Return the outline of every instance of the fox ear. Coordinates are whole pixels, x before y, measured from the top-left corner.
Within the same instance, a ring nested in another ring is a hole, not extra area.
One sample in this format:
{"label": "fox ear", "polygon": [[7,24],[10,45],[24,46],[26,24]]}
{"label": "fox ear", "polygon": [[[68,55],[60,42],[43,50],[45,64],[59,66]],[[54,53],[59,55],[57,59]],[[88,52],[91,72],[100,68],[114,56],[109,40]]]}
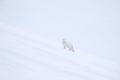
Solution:
{"label": "fox ear", "polygon": [[65,41],[64,37],[62,40],[63,41]]}

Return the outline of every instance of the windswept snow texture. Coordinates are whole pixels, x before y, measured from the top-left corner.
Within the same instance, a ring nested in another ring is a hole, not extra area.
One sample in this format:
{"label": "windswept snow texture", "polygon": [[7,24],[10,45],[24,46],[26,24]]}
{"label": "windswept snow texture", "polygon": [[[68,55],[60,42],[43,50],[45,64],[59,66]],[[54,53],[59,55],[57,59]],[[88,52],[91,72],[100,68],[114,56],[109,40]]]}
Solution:
{"label": "windswept snow texture", "polygon": [[37,36],[37,35],[30,32],[27,32],[21,29],[19,29],[15,27],[8,26],[3,24],[0,24],[0,80],[120,80],[120,65],[117,64],[117,63],[110,61],[107,60],[94,55],[92,55],[85,53],[81,52],[79,49],[74,53],[68,51],[63,49],[63,47],[61,44],[61,42],[58,43],[51,40],[45,39],[45,38],[41,36]]}

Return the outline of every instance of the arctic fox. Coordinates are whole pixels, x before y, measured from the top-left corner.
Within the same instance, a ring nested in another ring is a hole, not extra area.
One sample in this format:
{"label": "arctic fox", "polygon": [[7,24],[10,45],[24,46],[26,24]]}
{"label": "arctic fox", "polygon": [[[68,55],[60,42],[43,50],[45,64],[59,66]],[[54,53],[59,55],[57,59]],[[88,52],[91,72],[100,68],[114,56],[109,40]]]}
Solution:
{"label": "arctic fox", "polygon": [[64,47],[64,49],[68,48],[69,50],[70,51],[75,52],[73,45],[69,42],[64,39],[62,39],[62,43]]}

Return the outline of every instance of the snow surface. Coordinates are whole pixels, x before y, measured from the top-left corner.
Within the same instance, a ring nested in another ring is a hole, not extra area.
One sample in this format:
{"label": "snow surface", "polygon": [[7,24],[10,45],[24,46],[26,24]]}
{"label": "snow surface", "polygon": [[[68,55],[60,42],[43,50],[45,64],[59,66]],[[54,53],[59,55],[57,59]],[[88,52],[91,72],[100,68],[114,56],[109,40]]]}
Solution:
{"label": "snow surface", "polygon": [[70,52],[64,49],[60,41],[58,42],[48,39],[43,36],[39,36],[36,34],[26,31],[22,29],[0,23],[0,80],[120,80],[120,65],[114,62],[98,56],[82,52],[77,47],[75,53]]}

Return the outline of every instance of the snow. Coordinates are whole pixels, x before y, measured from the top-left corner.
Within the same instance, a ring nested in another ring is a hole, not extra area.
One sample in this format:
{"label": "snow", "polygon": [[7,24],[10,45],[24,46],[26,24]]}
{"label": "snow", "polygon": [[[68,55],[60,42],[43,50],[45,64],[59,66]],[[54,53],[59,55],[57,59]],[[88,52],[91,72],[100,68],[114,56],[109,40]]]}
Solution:
{"label": "snow", "polygon": [[46,37],[38,35],[32,32],[26,31],[24,29],[16,27],[5,25],[7,24],[0,23],[0,80],[120,80],[120,66],[118,63],[114,62],[102,57],[100,57],[96,55],[82,52],[79,48],[74,48],[77,50],[73,53],[68,51],[63,48],[61,41],[56,41],[51,39],[47,39]]}

